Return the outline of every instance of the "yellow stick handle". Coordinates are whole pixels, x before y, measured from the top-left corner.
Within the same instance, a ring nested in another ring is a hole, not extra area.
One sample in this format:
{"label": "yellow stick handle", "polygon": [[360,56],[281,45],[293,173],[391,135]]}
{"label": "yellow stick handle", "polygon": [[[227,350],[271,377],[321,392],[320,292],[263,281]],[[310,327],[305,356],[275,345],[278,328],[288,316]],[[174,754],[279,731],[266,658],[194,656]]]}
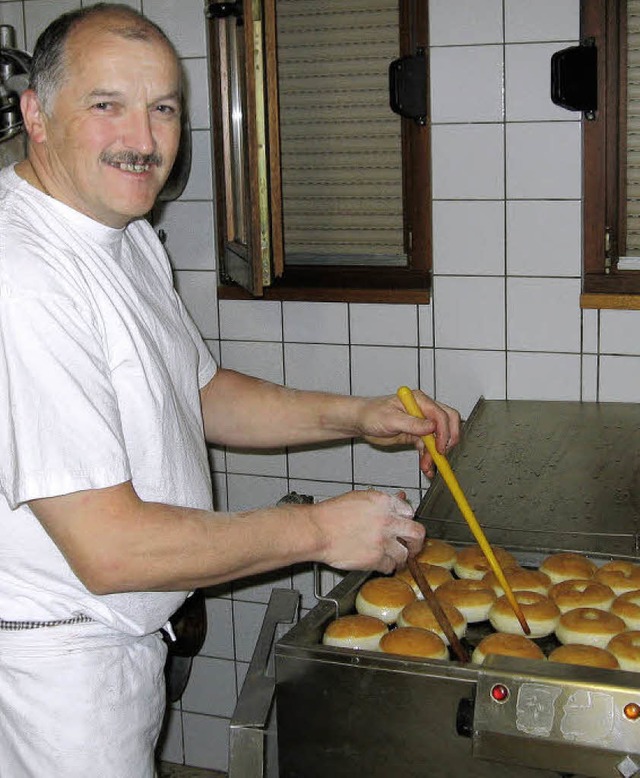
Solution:
{"label": "yellow stick handle", "polygon": [[[470,529],[498,580],[522,627],[525,634],[530,634],[530,630],[521,608],[487,539],[474,514],[445,456],[437,451],[434,434],[422,436],[427,449],[450,491]],[[417,418],[424,418],[412,392],[407,386],[398,388],[397,395],[408,413]]]}

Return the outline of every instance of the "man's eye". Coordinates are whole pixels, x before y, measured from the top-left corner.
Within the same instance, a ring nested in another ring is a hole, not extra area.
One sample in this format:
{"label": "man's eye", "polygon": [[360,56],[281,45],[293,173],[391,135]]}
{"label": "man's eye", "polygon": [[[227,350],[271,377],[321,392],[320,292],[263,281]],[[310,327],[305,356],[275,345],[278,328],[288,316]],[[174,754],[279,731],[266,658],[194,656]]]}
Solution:
{"label": "man's eye", "polygon": [[156,106],[156,110],[160,113],[168,116],[176,114],[178,112],[174,106],[166,104],[161,104]]}
{"label": "man's eye", "polygon": [[113,106],[113,104],[109,102],[106,101],[102,101],[94,104],[94,108],[100,111],[104,111],[107,110]]}

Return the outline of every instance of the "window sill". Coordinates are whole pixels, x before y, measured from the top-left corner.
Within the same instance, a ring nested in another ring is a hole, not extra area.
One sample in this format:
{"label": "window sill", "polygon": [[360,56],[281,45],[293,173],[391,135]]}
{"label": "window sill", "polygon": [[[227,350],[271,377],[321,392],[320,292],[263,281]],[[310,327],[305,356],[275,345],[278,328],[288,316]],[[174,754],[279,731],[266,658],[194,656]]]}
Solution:
{"label": "window sill", "polygon": [[580,302],[581,309],[601,309],[624,310],[640,310],[640,294],[618,294],[596,293],[586,293],[581,295]]}
{"label": "window sill", "polygon": [[231,300],[253,300],[260,299],[273,301],[341,302],[364,303],[430,304],[430,293],[428,289],[396,289],[392,290],[360,289],[312,288],[282,286],[270,288],[265,288],[263,296],[255,297],[241,287],[234,285],[218,285],[218,299]]}
{"label": "window sill", "polygon": [[[286,277],[275,280],[271,286],[265,287],[262,299],[269,300],[374,303],[425,304],[430,303],[430,274],[421,269],[378,268],[364,267],[353,268],[341,267],[312,267],[287,268]],[[234,284],[221,283],[218,288],[218,298],[223,299],[256,299],[242,288]]]}

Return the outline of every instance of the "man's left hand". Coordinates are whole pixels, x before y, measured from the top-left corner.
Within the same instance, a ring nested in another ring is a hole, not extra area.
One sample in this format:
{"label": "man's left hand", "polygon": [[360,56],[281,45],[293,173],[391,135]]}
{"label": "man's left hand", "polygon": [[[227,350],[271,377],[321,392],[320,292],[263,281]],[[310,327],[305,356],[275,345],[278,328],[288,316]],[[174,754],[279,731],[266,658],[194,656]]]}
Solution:
{"label": "man's left hand", "polygon": [[419,390],[414,390],[413,394],[425,418],[416,418],[407,413],[398,397],[394,395],[367,399],[364,403],[359,419],[361,434],[367,442],[378,446],[414,445],[420,453],[420,468],[428,478],[433,478],[435,474],[434,463],[426,448],[422,437],[434,433],[437,451],[444,454],[459,442],[461,425],[460,415],[456,410],[446,405],[435,401]]}

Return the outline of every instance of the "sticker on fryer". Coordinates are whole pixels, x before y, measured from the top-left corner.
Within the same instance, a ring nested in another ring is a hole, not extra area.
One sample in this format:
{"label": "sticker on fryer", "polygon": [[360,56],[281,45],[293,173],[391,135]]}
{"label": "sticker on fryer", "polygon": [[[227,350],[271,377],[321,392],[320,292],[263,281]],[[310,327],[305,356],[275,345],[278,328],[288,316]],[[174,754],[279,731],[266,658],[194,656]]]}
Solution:
{"label": "sticker on fryer", "polygon": [[518,730],[528,735],[538,737],[549,737],[553,726],[555,711],[555,701],[561,695],[561,690],[551,686],[531,683],[523,683],[518,690],[516,709],[516,726]]}
{"label": "sticker on fryer", "polygon": [[560,723],[560,730],[564,739],[592,744],[607,740],[614,730],[614,702],[611,695],[585,690],[579,690],[570,695],[564,707],[564,714]]}

